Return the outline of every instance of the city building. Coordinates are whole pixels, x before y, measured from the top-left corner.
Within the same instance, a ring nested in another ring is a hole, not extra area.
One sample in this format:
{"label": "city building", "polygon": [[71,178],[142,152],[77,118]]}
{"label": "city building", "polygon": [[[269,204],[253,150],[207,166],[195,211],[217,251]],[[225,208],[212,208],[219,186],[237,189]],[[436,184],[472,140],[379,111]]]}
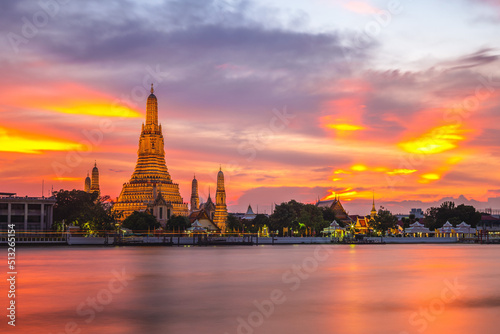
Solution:
{"label": "city building", "polygon": [[51,229],[53,224],[53,209],[56,202],[56,197],[19,197],[14,193],[0,193],[0,230],[5,231],[7,228],[8,224],[15,224],[15,228],[16,232],[21,231],[46,231]]}
{"label": "city building", "polygon": [[424,218],[424,213],[422,209],[420,208],[412,208],[410,211],[410,215],[414,215],[415,217],[420,219]]}
{"label": "city building", "polygon": [[[159,219],[160,211],[162,214],[161,220],[168,221],[172,215],[177,215],[188,216],[188,204],[184,202],[180,194],[178,184],[174,183],[170,175],[165,162],[164,139],[161,124],[158,123],[158,105],[157,98],[154,94],[154,88],[151,84],[151,93],[147,99],[146,122],[142,124],[142,128],[139,140],[138,160],[134,171],[129,181],[123,184],[122,190],[113,208],[115,212],[121,213],[121,220],[123,220],[135,211],[151,211]],[[154,208],[160,204],[161,210]]]}

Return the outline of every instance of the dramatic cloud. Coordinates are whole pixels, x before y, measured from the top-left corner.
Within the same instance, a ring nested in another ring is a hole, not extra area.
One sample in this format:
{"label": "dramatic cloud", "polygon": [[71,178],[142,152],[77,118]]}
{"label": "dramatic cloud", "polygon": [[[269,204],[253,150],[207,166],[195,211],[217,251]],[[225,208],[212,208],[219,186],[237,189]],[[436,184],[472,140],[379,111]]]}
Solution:
{"label": "dramatic cloud", "polygon": [[183,200],[188,201],[192,174],[199,175],[201,197],[207,198],[209,186],[213,191],[219,164],[226,174],[229,210],[244,211],[249,204],[270,210],[272,204],[292,199],[308,202],[340,195],[351,213],[368,213],[373,189],[379,204],[401,209],[397,203],[403,199],[422,206],[461,194],[476,198],[481,206],[499,194],[500,176],[496,171],[500,162],[498,110],[500,103],[499,42],[494,24],[478,24],[477,17],[488,14],[484,8],[499,8],[496,0],[443,5],[453,12],[446,18],[439,16],[436,2],[404,3],[399,13],[380,17],[387,4],[371,1],[318,1],[290,3],[237,0],[105,1],[91,0],[82,5],[76,1],[58,5],[57,1],[38,2],[22,1],[0,3],[0,67],[0,159],[3,190],[38,196],[41,182],[60,188],[83,188],[83,180],[96,159],[101,171],[101,190],[115,198],[132,172],[136,161],[137,144],[150,84],[154,83],[165,140],[167,164],[175,182],[179,182]]}

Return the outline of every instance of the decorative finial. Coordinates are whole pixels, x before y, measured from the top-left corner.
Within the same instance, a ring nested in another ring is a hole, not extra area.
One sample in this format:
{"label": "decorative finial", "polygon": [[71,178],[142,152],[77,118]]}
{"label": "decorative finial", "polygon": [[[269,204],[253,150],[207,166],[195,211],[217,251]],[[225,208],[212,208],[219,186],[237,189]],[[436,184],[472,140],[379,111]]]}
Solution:
{"label": "decorative finial", "polygon": [[221,163],[220,165],[220,172],[221,170]]}
{"label": "decorative finial", "polygon": [[96,164],[96,159],[95,162],[95,167],[97,167]]}
{"label": "decorative finial", "polygon": [[154,92],[153,83],[151,83],[151,91],[150,89],[152,95]]}

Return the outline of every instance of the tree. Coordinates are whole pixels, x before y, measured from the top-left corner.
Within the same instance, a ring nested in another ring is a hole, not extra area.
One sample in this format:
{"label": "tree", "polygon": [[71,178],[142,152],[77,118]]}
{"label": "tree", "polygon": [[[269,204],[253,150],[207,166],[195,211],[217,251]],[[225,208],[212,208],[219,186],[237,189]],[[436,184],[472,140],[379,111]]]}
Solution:
{"label": "tree", "polygon": [[228,231],[239,231],[243,229],[243,226],[240,220],[236,216],[232,214],[228,214],[227,219],[226,228],[227,226]]}
{"label": "tree", "polygon": [[141,232],[149,231],[153,231],[162,225],[157,221],[155,217],[149,213],[143,212],[134,211],[131,215],[126,218],[122,223],[122,227],[130,229],[136,232],[143,231]]}
{"label": "tree", "polygon": [[[328,227],[331,221],[324,219],[325,214],[325,210],[316,206],[312,204],[307,204],[302,207],[299,218],[299,222],[305,225],[308,230],[312,233],[318,233],[324,229],[324,228]],[[328,218],[332,218],[332,215],[327,214]],[[333,217],[332,222],[335,216],[333,213]],[[328,210],[332,212],[332,210]]]}
{"label": "tree", "polygon": [[322,207],[321,209],[323,213],[323,219],[329,223],[330,223],[337,219],[336,218],[335,212],[330,208]]}
{"label": "tree", "polygon": [[334,218],[334,214],[333,216],[326,212],[322,209],[312,204],[305,204],[297,202],[293,200],[290,201],[276,206],[275,210],[269,219],[269,223],[270,231],[274,231],[278,230],[278,234],[282,235],[283,228],[287,228],[301,233],[302,235],[320,231],[324,228],[328,226],[331,221],[325,220],[325,214],[330,218]]}
{"label": "tree", "polygon": [[179,215],[172,215],[167,224],[168,229],[172,231],[183,231],[187,229],[191,225],[189,221],[188,217]]}
{"label": "tree", "polygon": [[112,213],[112,203],[109,199],[109,196],[99,197],[98,193],[89,193],[79,190],[61,190],[55,193],[56,203],[54,206],[54,229],[61,230],[66,226],[72,224],[79,227],[83,230],[93,234],[100,234],[104,231],[114,229],[113,223],[115,222],[117,217],[115,213]]}
{"label": "tree", "polygon": [[243,224],[245,227],[245,231],[252,233],[257,233],[264,225],[268,225],[269,223],[269,219],[266,215],[262,214],[257,214],[255,218],[253,220],[249,221],[244,221]]}
{"label": "tree", "polygon": [[371,228],[382,233],[382,235],[385,235],[386,231],[391,228],[395,228],[398,220],[397,217],[392,215],[390,211],[386,210],[382,207],[378,212],[378,213],[374,220],[373,219],[369,221],[369,224]]}
{"label": "tree", "polygon": [[424,221],[426,226],[433,230],[442,226],[448,221],[454,225],[460,224],[463,220],[464,221],[474,227],[480,222],[481,218],[481,214],[472,206],[462,204],[456,207],[454,202],[443,202],[440,207],[433,207],[429,208],[426,212]]}
{"label": "tree", "polygon": [[297,220],[299,213],[298,215],[297,208],[300,212],[300,203],[293,200],[286,203],[282,203],[276,206],[274,211],[270,218],[269,224],[271,232],[278,231],[278,234],[282,236],[283,234],[283,228],[293,228],[293,222]]}

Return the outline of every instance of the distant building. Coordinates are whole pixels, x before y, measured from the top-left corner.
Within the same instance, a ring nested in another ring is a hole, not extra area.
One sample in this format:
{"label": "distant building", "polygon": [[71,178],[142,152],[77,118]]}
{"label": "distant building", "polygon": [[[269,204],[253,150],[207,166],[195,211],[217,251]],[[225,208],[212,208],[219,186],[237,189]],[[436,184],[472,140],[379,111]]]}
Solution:
{"label": "distant building", "polygon": [[377,215],[377,211],[375,207],[374,194],[373,196],[373,200],[372,209],[370,213],[370,218],[374,220]]}
{"label": "distant building", "polygon": [[371,218],[369,217],[371,216],[350,215],[349,217],[354,221],[354,229],[356,233],[364,234],[368,234],[370,231],[369,222]]}
{"label": "distant building", "polygon": [[205,211],[201,210],[200,211],[192,212],[189,216],[189,220],[192,226],[195,221],[199,223],[204,230],[212,232],[219,232],[220,230],[218,226],[212,221]]}
{"label": "distant building", "polygon": [[91,192],[95,192],[99,194],[100,196],[99,177],[99,170],[98,170],[96,162],[92,170],[91,189],[90,187]]}
{"label": "distant building", "polygon": [[84,191],[88,193],[93,192],[97,192],[100,196],[99,176],[99,170],[98,170],[96,162],[92,170],[92,178],[90,178],[89,173],[87,173],[87,177],[85,178],[84,187]]}
{"label": "distant building", "polygon": [[500,231],[500,219],[494,217],[494,216],[487,214],[482,214],[481,216],[481,220],[477,225],[478,230],[486,230],[486,231],[499,233]]}
{"label": "distant building", "polygon": [[209,189],[209,193],[208,197],[207,202],[201,204],[199,209],[206,212],[208,217],[213,221],[215,213],[215,209],[216,207],[211,198],[210,191]]}
{"label": "distant building", "polygon": [[56,202],[56,197],[51,197],[47,198],[43,197],[17,197],[15,193],[0,193],[0,230],[7,230],[7,224],[15,224],[15,231],[46,231],[51,229],[53,224],[53,209]]}
{"label": "distant building", "polygon": [[410,215],[415,215],[415,218],[420,218],[418,219],[424,218],[424,213],[422,209],[420,208],[412,208],[410,211]]}
{"label": "distant building", "polygon": [[336,220],[337,222],[341,222],[344,224],[351,224],[354,222],[353,221],[343,207],[341,203],[339,198],[335,198],[334,200],[318,201],[317,200],[316,206],[322,208],[327,208],[331,210],[335,213]]}
{"label": "distant building", "polygon": [[87,173],[87,177],[85,179],[84,187],[84,191],[88,193],[91,191],[91,180],[89,176],[89,173]]}
{"label": "distant building", "polygon": [[192,188],[190,208],[191,212],[199,210],[200,204],[198,192],[198,182],[195,175],[192,181]]}
{"label": "distant building", "polygon": [[250,204],[245,214],[243,215],[242,219],[247,220],[251,220],[255,219],[257,215],[254,213],[252,208]]}

